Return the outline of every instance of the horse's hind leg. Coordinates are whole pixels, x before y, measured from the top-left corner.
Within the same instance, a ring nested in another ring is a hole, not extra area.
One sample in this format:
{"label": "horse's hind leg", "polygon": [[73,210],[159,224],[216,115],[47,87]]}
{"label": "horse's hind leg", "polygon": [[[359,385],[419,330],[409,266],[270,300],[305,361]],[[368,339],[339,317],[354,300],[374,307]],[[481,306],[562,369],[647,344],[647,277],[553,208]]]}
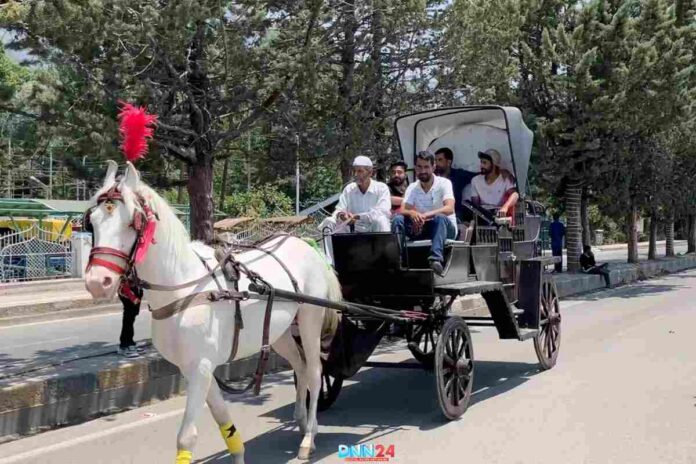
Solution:
{"label": "horse's hind leg", "polygon": [[306,374],[310,397],[307,426],[308,428],[299,449],[298,459],[309,459],[310,454],[314,451],[315,447],[314,439],[318,431],[317,412],[318,399],[320,394],[322,369],[321,360],[321,334],[325,310],[321,307],[309,305],[301,305],[298,314],[298,322],[306,363]]}
{"label": "horse's hind leg", "polygon": [[296,342],[292,335],[291,328],[288,328],[286,332],[272,345],[274,351],[289,362],[295,373],[297,378],[296,393],[296,400],[294,414],[294,418],[298,423],[300,430],[303,435],[307,432],[307,409],[306,405],[307,383],[306,366],[303,360]]}
{"label": "horse's hind leg", "polygon": [[210,388],[213,371],[212,363],[208,359],[204,359],[195,364],[189,365],[181,368],[183,374],[187,380],[187,392],[186,407],[184,415],[177,438],[177,454],[175,464],[190,464],[192,459],[192,450],[197,440],[197,430],[195,422],[203,408]]}
{"label": "horse's hind leg", "polygon": [[212,381],[207,396],[207,403],[212,414],[217,424],[219,425],[220,431],[229,451],[233,464],[244,464],[244,445],[239,432],[233,422],[225,401],[216,382]]}

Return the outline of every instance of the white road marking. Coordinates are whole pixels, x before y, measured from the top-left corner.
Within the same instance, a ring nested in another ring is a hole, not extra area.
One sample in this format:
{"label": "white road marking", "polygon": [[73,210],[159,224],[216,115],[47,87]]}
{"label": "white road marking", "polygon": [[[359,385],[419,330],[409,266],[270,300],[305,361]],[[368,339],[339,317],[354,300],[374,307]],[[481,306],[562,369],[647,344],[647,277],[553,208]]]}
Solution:
{"label": "white road marking", "polygon": [[0,327],[0,331],[9,329],[13,329],[21,327],[26,327],[46,324],[57,323],[64,323],[98,318],[107,317],[120,316],[122,312],[113,312],[111,313],[106,313],[102,314],[79,317],[68,318],[43,321],[39,321],[31,323],[11,325],[5,326]]}
{"label": "white road marking", "polygon": [[183,414],[184,408],[164,413],[138,421],[114,427],[110,429],[81,436],[44,447],[18,454],[4,460],[0,459],[0,463],[5,464],[10,464],[19,462],[26,459],[36,458],[46,454],[64,449],[79,444],[88,442],[92,440],[103,438],[116,433],[122,432],[148,424],[168,419]]}
{"label": "white road marking", "polygon": [[27,347],[35,345],[44,345],[71,340],[77,340],[79,337],[74,336],[70,337],[45,340],[31,343],[16,345],[0,346],[0,350],[3,350],[15,348],[20,348]]}

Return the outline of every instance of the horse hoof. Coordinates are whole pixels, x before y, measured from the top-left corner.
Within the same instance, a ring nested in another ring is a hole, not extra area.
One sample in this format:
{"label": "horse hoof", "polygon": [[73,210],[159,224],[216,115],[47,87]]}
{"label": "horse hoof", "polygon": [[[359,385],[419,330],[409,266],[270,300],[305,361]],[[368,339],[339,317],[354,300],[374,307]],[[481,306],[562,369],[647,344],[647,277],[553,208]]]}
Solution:
{"label": "horse hoof", "polygon": [[313,449],[308,447],[302,447],[299,449],[298,458],[300,460],[309,460],[311,455],[313,451]]}

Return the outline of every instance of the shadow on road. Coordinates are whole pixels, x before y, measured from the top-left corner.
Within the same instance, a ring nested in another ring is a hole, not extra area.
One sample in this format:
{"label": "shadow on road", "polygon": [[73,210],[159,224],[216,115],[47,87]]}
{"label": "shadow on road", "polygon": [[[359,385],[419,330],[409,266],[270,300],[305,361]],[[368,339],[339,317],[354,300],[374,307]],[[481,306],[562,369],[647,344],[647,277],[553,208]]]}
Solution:
{"label": "shadow on road", "polygon": [[[339,444],[353,444],[368,440],[374,440],[405,428],[417,428],[421,430],[432,430],[449,423],[441,414],[436,395],[434,375],[429,371],[408,369],[391,369],[386,376],[384,369],[365,369],[349,380],[356,382],[344,386],[335,404],[328,410],[319,414],[321,430],[316,442],[317,449],[311,462],[336,454]],[[248,440],[245,444],[247,461],[273,464],[287,462],[295,457],[302,438],[293,420],[294,402],[267,413],[261,417],[277,419],[280,423],[275,429]],[[504,393],[524,383],[539,371],[537,364],[513,362],[476,361],[474,391],[469,407],[475,408],[478,403]],[[221,452],[198,461],[198,463],[219,464],[228,462],[227,452]],[[354,433],[324,431],[328,427],[346,427],[359,430]],[[282,382],[292,382],[291,374]]]}
{"label": "shadow on road", "polygon": [[115,353],[117,347],[113,343],[99,342],[91,342],[82,344],[75,344],[56,349],[48,350],[38,350],[32,356],[24,358],[11,358],[6,354],[0,353],[0,379],[17,375],[53,365],[63,365],[75,360],[99,356],[109,353]]}

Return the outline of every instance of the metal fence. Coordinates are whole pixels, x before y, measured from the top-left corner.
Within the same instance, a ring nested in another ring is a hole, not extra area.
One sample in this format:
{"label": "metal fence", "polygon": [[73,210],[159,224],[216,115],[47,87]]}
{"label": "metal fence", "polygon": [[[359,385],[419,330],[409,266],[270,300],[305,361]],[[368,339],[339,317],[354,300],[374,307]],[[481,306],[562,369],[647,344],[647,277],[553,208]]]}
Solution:
{"label": "metal fence", "polygon": [[16,232],[6,233],[0,237],[0,282],[13,282],[43,279],[71,277],[73,268],[72,247],[69,237],[65,234],[40,228],[38,224],[33,224],[26,229]]}

